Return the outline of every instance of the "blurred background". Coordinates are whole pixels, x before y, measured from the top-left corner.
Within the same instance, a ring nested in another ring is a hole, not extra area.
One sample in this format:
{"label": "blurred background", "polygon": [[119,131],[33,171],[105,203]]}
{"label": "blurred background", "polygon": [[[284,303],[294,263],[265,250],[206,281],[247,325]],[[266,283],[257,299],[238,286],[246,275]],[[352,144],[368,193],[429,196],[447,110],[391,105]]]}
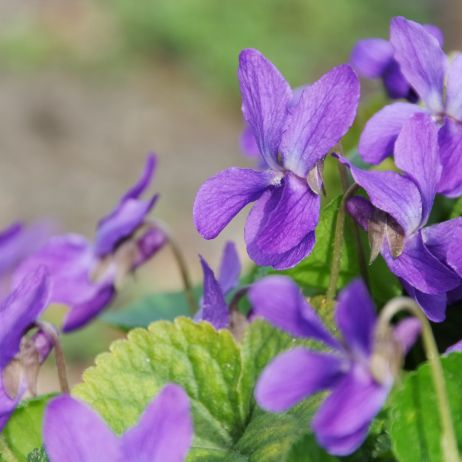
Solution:
{"label": "blurred background", "polygon": [[[421,22],[431,22],[444,28],[447,50],[462,47],[462,5],[460,0],[232,0],[19,0],[0,0],[0,226],[5,227],[16,219],[33,220],[45,217],[55,218],[64,232],[73,231],[92,237],[97,220],[111,209],[128,186],[134,182],[143,166],[147,152],[156,151],[160,160],[154,187],[161,197],[154,215],[167,223],[182,246],[195,281],[201,278],[197,254],[202,253],[215,268],[225,239],[233,238],[239,244],[243,260],[247,263],[242,236],[243,215],[231,224],[219,239],[209,242],[200,239],[192,224],[191,210],[195,192],[205,179],[219,170],[232,165],[252,165],[240,152],[238,140],[242,125],[236,72],[238,52],[245,47],[257,47],[275,63],[294,86],[316,79],[331,67],[347,60],[356,40],[367,37],[388,37],[389,19],[395,15],[403,15]],[[78,380],[81,371],[117,334],[99,322],[63,340],[71,365],[72,382]],[[122,293],[118,303],[123,304],[135,294],[179,288],[180,282],[177,270],[168,250],[163,250]],[[45,371],[44,388],[54,388],[54,376],[48,384]],[[367,84],[366,91],[380,90],[379,85]]]}

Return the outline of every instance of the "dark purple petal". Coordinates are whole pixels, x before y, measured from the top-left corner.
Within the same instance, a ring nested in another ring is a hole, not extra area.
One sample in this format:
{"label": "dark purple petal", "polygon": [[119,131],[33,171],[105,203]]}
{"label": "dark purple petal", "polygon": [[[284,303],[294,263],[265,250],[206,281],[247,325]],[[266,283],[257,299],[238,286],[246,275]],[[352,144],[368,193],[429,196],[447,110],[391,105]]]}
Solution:
{"label": "dark purple petal", "polygon": [[292,98],[292,92],[286,80],[272,63],[258,51],[253,49],[247,49],[240,52],[238,75],[242,98],[242,110],[247,124],[251,127],[261,154],[271,168],[279,169],[277,157],[282,134],[286,123],[287,108]]}
{"label": "dark purple petal", "polygon": [[193,432],[193,424],[190,409],[189,398],[182,388],[173,384],[164,387],[153,401],[145,410],[138,424],[124,435],[121,442],[123,460],[130,462],[183,462],[192,444]]}
{"label": "dark purple petal", "polygon": [[223,292],[225,294],[236,288],[239,283],[239,279],[241,271],[241,265],[235,244],[230,241],[226,243],[221,260],[219,272],[219,282]]}
{"label": "dark purple petal", "polygon": [[358,41],[351,52],[350,63],[360,76],[368,78],[377,78],[382,76],[386,69],[393,60],[394,51],[392,45],[386,40],[378,38],[371,38]]}
{"label": "dark purple petal", "polygon": [[64,395],[52,400],[47,407],[44,418],[44,443],[47,454],[51,462],[89,462],[93,461],[104,462],[112,462],[120,460],[119,440],[111,431],[96,412],[87,405],[69,396]]}
{"label": "dark purple petal", "polygon": [[363,229],[363,230],[367,231],[369,222],[372,219],[374,211],[374,207],[369,200],[361,196],[355,196],[347,201],[347,211]]}
{"label": "dark purple petal", "polygon": [[450,62],[448,70],[446,89],[446,113],[450,116],[459,121],[462,121],[462,83],[460,77],[462,74],[462,53],[458,53]]}
{"label": "dark purple petal", "polygon": [[420,291],[410,285],[403,280],[401,280],[404,288],[408,295],[413,298],[415,302],[419,305],[430,321],[435,322],[441,322],[445,320],[446,316],[446,310],[448,302],[446,293],[435,294],[433,295],[427,294]]}
{"label": "dark purple petal", "polygon": [[311,338],[321,341],[335,348],[339,348],[339,343],[326,329],[312,307],[306,301],[299,287],[287,276],[275,276],[266,277],[254,283],[249,289],[248,296],[251,303],[254,315],[262,317],[273,325],[295,336]]}
{"label": "dark purple petal", "polygon": [[155,255],[158,251],[164,247],[168,240],[168,238],[164,231],[154,225],[149,225],[140,237],[135,240],[138,256],[132,264],[132,269],[134,270],[143,264]]}
{"label": "dark purple petal", "polygon": [[349,350],[354,353],[357,352],[361,355],[366,356],[370,356],[372,349],[373,335],[376,318],[374,304],[363,281],[359,279],[352,282],[345,288],[339,294],[335,313],[336,323],[340,331],[344,338]]}
{"label": "dark purple petal", "polygon": [[389,97],[394,99],[403,98],[407,99],[409,102],[414,103],[418,101],[418,97],[414,90],[412,89],[400,70],[399,64],[393,59],[389,66],[385,71],[383,75],[383,82],[386,90]]}
{"label": "dark purple petal", "polygon": [[208,179],[200,188],[195,199],[193,211],[194,222],[197,230],[205,239],[214,239],[239,211],[249,203],[257,200],[271,184],[274,179],[274,173],[270,171],[258,171],[249,169],[229,168]]}
{"label": "dark purple petal", "polygon": [[421,332],[421,324],[418,319],[413,317],[409,317],[397,323],[397,324],[394,328],[393,333],[394,337],[401,347],[403,354],[407,354],[416,341]]}
{"label": "dark purple petal", "polygon": [[258,259],[261,254],[268,256],[274,255],[276,262],[280,255],[290,251],[304,241],[315,229],[319,219],[320,200],[319,196],[313,193],[304,180],[288,172],[284,178],[281,186],[273,188],[263,195],[256,203],[248,217],[245,229],[245,238],[249,255],[257,264],[269,264]]}
{"label": "dark purple petal", "polygon": [[417,185],[421,193],[422,205],[422,219],[421,224],[424,224],[427,220],[431,211],[438,183],[440,179],[442,168],[439,155],[438,138],[438,128],[429,115],[420,113],[412,116],[404,125],[396,141],[394,158],[397,166],[399,168],[413,179]]}
{"label": "dark purple petal", "polygon": [[302,400],[320,391],[332,388],[342,376],[344,359],[329,353],[313,352],[301,347],[298,347],[280,354],[266,367],[258,380],[255,391],[255,397],[259,406],[266,410],[273,412],[279,412],[287,410]]}
{"label": "dark purple petal", "polygon": [[438,112],[443,111],[443,96],[445,75],[447,66],[447,59],[436,38],[425,30],[423,26],[413,21],[408,20],[402,17],[394,17],[391,22],[391,42],[395,50],[395,59],[399,62],[402,73],[431,111]]}
{"label": "dark purple petal", "polygon": [[449,197],[459,197],[462,193],[462,157],[461,153],[462,145],[462,124],[448,118],[439,132],[439,141],[441,162],[443,167],[441,178],[438,187],[438,192]]}
{"label": "dark purple petal", "polygon": [[[316,414],[312,423],[312,427],[320,445],[326,448],[329,452],[341,455],[346,455],[354,451],[362,442],[366,435],[363,429],[370,424],[385,402],[389,391],[389,387],[377,384],[367,370],[357,364],[340,382],[321,406]],[[357,438],[352,438],[349,445],[343,445],[342,451],[336,450],[336,445],[330,446],[329,444],[338,439],[343,439],[356,434]]]}
{"label": "dark purple petal", "polygon": [[424,244],[420,232],[407,239],[404,250],[400,256],[396,258],[392,257],[387,245],[384,246],[382,253],[391,271],[397,276],[403,279],[410,285],[418,290],[427,294],[434,295],[442,294],[456,287],[460,280],[457,274],[442,263],[437,258],[431,254]]}
{"label": "dark purple petal", "polygon": [[32,325],[38,318],[49,302],[50,296],[50,287],[48,278],[48,274],[45,268],[39,267],[34,271],[25,276],[19,283],[15,290],[0,304],[0,372],[13,358],[18,353],[21,341],[26,329]]}
{"label": "dark purple petal", "polygon": [[399,224],[408,236],[420,227],[422,212],[422,203],[419,190],[416,185],[411,179],[404,177],[393,171],[371,171],[362,170],[356,167],[343,157],[339,157],[339,160],[350,168],[353,177],[356,183],[360,185],[367,193],[372,204],[377,208],[391,215]]}
{"label": "dark purple petal", "polygon": [[359,80],[350,66],[342,65],[331,70],[312,85],[304,87],[298,104],[291,108],[287,120],[287,129],[283,132],[280,150],[283,154],[284,166],[301,177],[305,177],[318,161],[325,157],[330,149],[343,137],[354,121],[359,100]]}
{"label": "dark purple petal", "polygon": [[374,115],[366,124],[359,141],[358,150],[365,162],[373,164],[378,164],[388,156],[393,155],[394,144],[399,133],[405,121],[417,112],[424,112],[424,110],[415,104],[401,102],[397,102],[390,105],[386,106]]}
{"label": "dark purple petal", "polygon": [[200,320],[206,321],[212,324],[217,329],[222,329],[227,327],[229,323],[229,309],[224,297],[224,293],[213,272],[205,260],[200,256],[204,279],[203,294],[201,302]]}

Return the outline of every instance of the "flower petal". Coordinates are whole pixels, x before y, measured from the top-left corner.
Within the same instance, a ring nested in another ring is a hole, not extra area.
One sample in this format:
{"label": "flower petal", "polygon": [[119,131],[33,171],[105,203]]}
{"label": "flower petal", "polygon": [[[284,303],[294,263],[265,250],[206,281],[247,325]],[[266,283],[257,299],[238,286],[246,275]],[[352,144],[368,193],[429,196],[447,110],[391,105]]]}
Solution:
{"label": "flower petal", "polygon": [[345,135],[355,119],[359,98],[359,81],[355,73],[349,65],[340,65],[327,73],[312,85],[304,87],[298,103],[290,109],[287,121],[287,129],[283,132],[280,150],[283,154],[284,166],[301,177],[305,177],[318,161],[325,157],[330,149]]}
{"label": "flower petal", "polygon": [[454,352],[462,352],[462,340],[459,341],[446,349],[445,354],[448,354]]}
{"label": "flower petal", "polygon": [[438,192],[449,197],[459,197],[462,193],[462,157],[460,154],[462,147],[462,124],[448,118],[439,132],[439,141],[441,162],[443,167],[441,178],[438,187]]}
{"label": "flower petal", "polygon": [[393,335],[396,340],[400,345],[404,356],[411,349],[420,334],[422,329],[420,321],[414,317],[409,317],[397,323],[393,330]]}
{"label": "flower petal", "polygon": [[240,146],[241,150],[247,157],[254,158],[260,158],[261,156],[256,139],[250,126],[246,125],[240,136]]}
{"label": "flower petal", "polygon": [[457,274],[442,263],[434,256],[429,251],[425,246],[422,239],[421,233],[416,233],[415,235],[407,239],[404,250],[400,256],[396,258],[392,257],[386,244],[384,247],[382,253],[388,266],[393,273],[421,292],[432,295],[438,295],[455,288],[459,283],[460,279]]}
{"label": "flower petal", "polygon": [[377,78],[382,76],[386,69],[393,60],[394,51],[392,45],[386,40],[378,38],[371,38],[358,41],[351,52],[350,63],[360,76],[368,78]]}
{"label": "flower petal", "polygon": [[358,279],[351,283],[339,293],[335,314],[336,323],[345,340],[348,347],[353,352],[357,351],[362,354],[368,356],[372,350],[373,333],[376,319],[374,304],[367,290],[366,286],[362,280]]}
{"label": "flower petal", "polygon": [[422,224],[426,222],[431,211],[438,183],[440,179],[442,168],[439,154],[438,139],[438,128],[429,115],[419,113],[412,116],[404,125],[396,141],[394,158],[397,166],[414,180],[418,187],[421,193],[422,207]]}
{"label": "flower petal", "polygon": [[462,74],[462,53],[457,53],[451,60],[449,65],[446,86],[446,113],[455,119],[461,121],[462,119],[462,85],[460,77]]}
{"label": "flower petal", "polygon": [[223,294],[222,288],[216,279],[213,272],[205,260],[200,256],[204,279],[204,290],[201,302],[200,319],[196,318],[198,320],[203,320],[209,322],[217,329],[227,328],[229,321],[229,310]]}
{"label": "flower petal", "polygon": [[238,75],[242,98],[242,110],[247,124],[251,127],[261,154],[269,166],[275,169],[279,168],[277,157],[282,134],[286,122],[287,108],[292,98],[292,92],[286,80],[272,63],[258,51],[253,49],[247,49],[240,52]]}
{"label": "flower petal", "polygon": [[348,435],[336,436],[332,437],[328,436],[323,436],[319,443],[331,454],[342,456],[351,454],[359,447],[366,438],[369,430],[369,425],[365,425],[365,426]]}
{"label": "flower petal", "polygon": [[138,199],[144,192],[149,186],[153,179],[157,164],[157,157],[154,153],[150,153],[147,157],[144,168],[139,179],[121,198],[120,203],[124,202],[129,199]]}
{"label": "flower petal", "polygon": [[413,88],[409,84],[403,75],[401,71],[398,63],[393,59],[391,63],[386,70],[383,76],[383,82],[386,90],[389,97],[394,99],[403,98],[407,99],[410,103],[416,103],[419,99]]}
{"label": "flower petal", "polygon": [[375,114],[366,124],[359,141],[358,149],[361,156],[365,162],[373,164],[378,164],[388,156],[393,155],[394,144],[399,133],[405,121],[417,112],[426,112],[421,108],[414,104],[402,102],[399,102],[386,106]]}
{"label": "flower petal", "polygon": [[329,353],[313,352],[302,347],[298,347],[285,352],[279,355],[266,367],[258,380],[255,391],[255,397],[259,406],[266,410],[273,412],[279,412],[284,411],[295,405],[302,400],[320,391],[334,387],[343,374],[342,369],[342,358]]}
{"label": "flower petal", "polygon": [[245,238],[249,255],[257,264],[266,264],[259,259],[260,254],[269,256],[274,255],[276,261],[280,255],[290,251],[304,241],[308,235],[314,231],[319,220],[320,200],[319,196],[313,193],[305,181],[288,172],[281,186],[268,190],[257,202],[250,213],[245,228]]}
{"label": "flower petal", "polygon": [[350,168],[353,177],[356,183],[362,187],[367,193],[372,204],[377,208],[391,215],[399,224],[408,235],[418,229],[421,223],[422,211],[422,203],[419,190],[416,185],[411,179],[404,177],[393,171],[368,171],[357,168],[346,159],[342,157],[338,156],[339,160]]}
{"label": "flower petal", "polygon": [[347,210],[348,212],[362,228],[366,231],[368,230],[369,222],[372,218],[374,213],[374,207],[369,200],[361,196],[355,196],[347,201]]}
{"label": "flower petal", "polygon": [[[333,447],[329,447],[330,442],[348,437],[360,432],[361,438],[365,438],[364,428],[370,424],[385,402],[389,391],[388,387],[377,384],[369,373],[362,366],[356,365],[338,384],[316,413],[312,425],[313,430],[320,445],[326,448],[330,453],[337,453]],[[350,445],[337,455],[345,455],[351,453],[364,441],[359,438],[354,438]]]}
{"label": "flower petal", "polygon": [[47,454],[51,462],[89,462],[93,461],[104,462],[113,462],[119,460],[120,455],[118,438],[114,435],[99,415],[87,405],[69,396],[63,395],[52,400],[45,411],[44,424],[44,443]]}
{"label": "flower petal", "polygon": [[153,401],[145,410],[138,424],[124,435],[121,442],[123,460],[130,462],[183,462],[192,444],[193,432],[193,424],[191,416],[189,398],[180,386],[171,384],[164,387]]}
{"label": "flower petal", "polygon": [[241,264],[235,244],[230,241],[226,243],[221,260],[219,272],[219,282],[224,294],[226,294],[235,288],[239,283],[239,279],[241,271]]}
{"label": "flower petal", "polygon": [[335,348],[339,348],[339,343],[326,329],[312,307],[306,301],[299,287],[287,276],[274,276],[266,277],[254,283],[249,289],[248,296],[253,308],[254,315],[262,317],[274,326],[283,330],[294,336],[312,338],[325,343]]}
{"label": "flower petal", "polygon": [[18,353],[20,346],[20,342],[27,328],[37,320],[42,311],[46,308],[50,298],[50,286],[48,277],[48,273],[45,268],[39,267],[23,277],[15,289],[0,305],[0,375],[2,370],[13,358]]}
{"label": "flower petal", "polygon": [[229,168],[208,179],[201,187],[198,192],[194,203],[193,214],[194,221],[197,231],[206,239],[214,239],[222,230],[241,209],[249,203],[257,200],[270,185],[274,178],[274,173],[270,171],[258,171],[249,169]]}
{"label": "flower petal", "polygon": [[408,20],[402,17],[394,17],[391,22],[390,39],[395,51],[395,59],[399,62],[402,73],[431,111],[438,112],[443,111],[443,96],[445,75],[447,66],[447,59],[436,38],[421,25],[413,21]]}

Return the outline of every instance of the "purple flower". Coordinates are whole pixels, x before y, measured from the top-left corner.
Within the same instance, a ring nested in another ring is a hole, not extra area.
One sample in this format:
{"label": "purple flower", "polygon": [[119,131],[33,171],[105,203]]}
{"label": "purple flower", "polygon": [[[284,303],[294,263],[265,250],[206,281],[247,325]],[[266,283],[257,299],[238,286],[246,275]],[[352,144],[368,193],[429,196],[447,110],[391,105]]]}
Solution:
{"label": "purple flower", "polygon": [[250,202],[256,202],[247,219],[245,234],[248,254],[258,265],[268,265],[278,269],[288,268],[295,265],[311,252],[315,242],[315,229],[318,221],[320,204],[319,191],[319,164],[350,127],[355,117],[359,94],[359,81],[350,66],[342,65],[333,69],[312,85],[303,88],[297,102],[294,102],[294,93],[279,71],[259,51],[248,49],[241,52],[238,73],[243,101],[242,105],[244,117],[254,136],[261,155],[268,167],[264,170],[230,168],[219,173],[205,182],[196,196],[193,215],[196,228],[205,239],[214,239],[237,213]]}
{"label": "purple flower", "polygon": [[372,117],[363,131],[359,144],[359,151],[365,161],[374,164],[379,163],[386,157],[392,154],[395,141],[405,122],[416,112],[425,112],[432,115],[433,122],[440,130],[438,135],[439,153],[442,164],[442,174],[437,186],[437,192],[450,197],[459,196],[462,192],[462,158],[458,147],[462,140],[462,82],[460,77],[462,70],[462,54],[456,54],[449,63],[437,39],[421,25],[401,17],[395,17],[391,23],[391,43],[395,51],[394,57],[399,64],[402,73],[422,101],[424,106],[408,103],[398,102],[385,107]]}
{"label": "purple flower", "polygon": [[51,350],[52,346],[50,341],[42,332],[38,332],[30,340],[24,337],[29,328],[33,325],[47,305],[49,300],[49,283],[46,270],[43,268],[39,268],[25,277],[17,287],[0,305],[0,432],[6,423],[28,387],[27,370],[23,369],[23,365],[18,357],[20,353],[26,354],[26,347],[30,354],[34,355],[39,364],[44,362]]}
{"label": "purple flower", "polygon": [[453,219],[436,225],[426,226],[440,178],[442,170],[438,149],[438,130],[429,115],[420,113],[415,115],[405,122],[395,144],[395,162],[405,175],[392,171],[364,171],[354,166],[345,159],[341,161],[349,166],[354,180],[368,193],[369,201],[363,197],[355,197],[348,202],[348,209],[350,213],[362,227],[368,231],[372,250],[372,259],[381,253],[391,271],[400,278],[408,294],[413,297],[432,321],[444,321],[448,295],[461,284],[462,268],[462,254],[458,244],[462,236],[462,218]]}
{"label": "purple flower", "polygon": [[200,321],[207,321],[213,325],[216,329],[220,329],[228,327],[230,322],[229,315],[229,307],[225,297],[238,286],[241,269],[241,264],[234,243],[227,241],[221,261],[218,280],[213,271],[203,257],[200,257],[203,272],[204,282],[204,286],[203,295],[200,302],[200,308],[198,312],[195,316],[195,320]]}
{"label": "purple flower", "polygon": [[270,276],[255,283],[248,293],[256,315],[261,316],[274,325],[295,336],[319,340],[329,347],[329,351],[312,351],[304,347],[297,347],[279,355],[264,370],[257,383],[255,395],[258,404],[266,410],[273,412],[285,411],[304,399],[321,391],[329,390],[330,394],[319,408],[313,419],[311,426],[320,445],[333,455],[348,455],[359,447],[366,437],[370,424],[385,402],[405,354],[415,341],[420,330],[420,323],[415,318],[408,318],[397,325],[386,345],[375,343],[376,316],[373,303],[363,282],[359,280],[353,282],[340,293],[335,315],[335,320],[342,339],[336,338],[325,328],[312,307],[307,303],[298,287],[290,278],[282,276]]}
{"label": "purple flower", "polygon": [[107,426],[98,414],[87,405],[69,396],[61,396],[51,401],[46,409],[44,421],[44,444],[50,462],[168,462],[180,462],[184,461],[192,443],[193,430],[188,397],[181,387],[171,384],[164,387],[153,401],[147,407],[136,426],[131,428],[120,437],[116,436]]}
{"label": "purple flower", "polygon": [[[352,51],[350,59],[350,63],[360,76],[371,79],[381,78],[389,98],[396,99],[404,98],[413,103],[417,102],[419,98],[416,92],[408,82],[401,71],[400,66],[394,56],[395,51],[391,42],[380,38],[371,38],[358,41]],[[444,40],[442,31],[436,26],[427,24],[423,26],[425,30],[436,38],[442,47]]]}
{"label": "purple flower", "polygon": [[114,210],[99,222],[94,245],[82,236],[70,234],[52,238],[20,267],[15,276],[16,281],[37,266],[43,265],[49,269],[51,284],[51,302],[68,305],[70,309],[64,321],[63,331],[71,331],[86,324],[111,302],[115,296],[117,288],[122,285],[126,277],[163,247],[166,241],[166,235],[155,225],[149,222],[146,217],[153,207],[157,199],[157,194],[144,201],[141,196],[151,183],[155,168],[156,157],[150,154],[147,159],[146,165],[141,177],[122,197]]}
{"label": "purple flower", "polygon": [[45,221],[40,221],[30,225],[26,225],[20,222],[14,223],[4,230],[0,231],[0,298],[8,295],[10,291],[11,277],[14,272],[23,261],[37,250],[49,237],[52,234],[54,226],[49,222]]}

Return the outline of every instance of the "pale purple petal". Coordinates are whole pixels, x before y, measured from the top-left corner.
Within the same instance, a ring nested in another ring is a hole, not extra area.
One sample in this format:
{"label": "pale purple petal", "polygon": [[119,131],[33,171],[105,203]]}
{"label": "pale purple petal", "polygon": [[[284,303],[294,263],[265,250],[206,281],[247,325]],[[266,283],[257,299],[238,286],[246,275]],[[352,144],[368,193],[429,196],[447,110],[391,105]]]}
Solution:
{"label": "pale purple petal", "polygon": [[164,387],[144,412],[138,424],[124,435],[121,442],[123,460],[127,462],[183,462],[192,444],[193,432],[193,424],[190,409],[189,398],[180,386],[171,384]]}
{"label": "pale purple petal", "polygon": [[295,336],[311,338],[321,341],[335,348],[339,348],[339,343],[326,329],[312,307],[308,303],[305,299],[300,289],[295,282],[288,277],[275,275],[266,277],[254,283],[249,289],[248,296],[251,303],[254,315],[262,317],[273,325]]}
{"label": "pale purple petal", "polygon": [[260,158],[261,156],[259,148],[251,127],[246,125],[240,136],[240,147],[242,152],[247,156],[251,158]]}
{"label": "pale purple petal", "polygon": [[46,308],[50,298],[50,288],[48,274],[45,268],[40,267],[25,276],[19,283],[13,292],[0,304],[0,372],[13,358],[18,353],[20,346],[20,342],[27,328],[31,326],[38,318],[44,309]]}
{"label": "pale purple petal", "polygon": [[204,277],[203,294],[201,302],[200,320],[208,321],[210,323],[217,329],[222,329],[227,327],[229,323],[229,309],[224,297],[224,293],[213,272],[205,260],[201,256],[200,258]]}
{"label": "pale purple petal", "polygon": [[197,230],[205,239],[214,239],[222,230],[241,209],[249,203],[257,200],[271,184],[274,178],[274,173],[270,171],[258,171],[249,169],[229,168],[208,179],[201,187],[198,192],[195,199],[193,211],[194,222]]}
{"label": "pale purple petal", "polygon": [[452,58],[449,65],[446,86],[446,113],[450,116],[459,121],[462,121],[462,84],[460,76],[462,75],[462,53],[457,53],[457,55]]}
{"label": "pale purple petal", "polygon": [[128,199],[136,199],[140,197],[150,185],[153,179],[157,164],[157,156],[152,153],[147,156],[145,165],[140,177],[136,183],[121,197],[120,203],[121,203]]}
{"label": "pale purple petal", "polygon": [[441,176],[442,168],[439,154],[438,139],[438,128],[429,115],[419,113],[412,116],[404,125],[396,141],[394,158],[396,166],[412,178],[417,185],[421,193],[422,207],[422,216],[421,225],[427,221],[431,211],[439,180]]}
{"label": "pale purple petal", "polygon": [[304,399],[323,390],[333,388],[343,375],[343,365],[344,359],[333,354],[320,352],[312,352],[302,347],[298,347],[280,354],[266,367],[258,380],[255,391],[255,397],[259,406],[266,410],[273,412],[285,411]]}
{"label": "pale purple petal", "polygon": [[262,261],[258,258],[261,253],[268,256],[274,255],[276,262],[279,255],[290,251],[306,239],[308,235],[314,231],[319,219],[320,200],[319,196],[313,193],[305,181],[288,172],[284,178],[281,186],[273,188],[258,200],[248,217],[245,229],[245,238],[249,255],[256,263],[261,265],[269,263],[266,261]]}
{"label": "pale purple petal", "polygon": [[364,356],[370,356],[372,349],[373,336],[376,317],[374,304],[367,290],[366,286],[362,280],[358,279],[351,283],[341,291],[338,297],[335,314],[336,323],[345,340],[348,349],[353,353],[357,352]]}
{"label": "pale purple petal", "polygon": [[445,352],[447,354],[454,352],[462,352],[462,340],[459,341],[450,347],[449,346]]}
{"label": "pale purple petal", "polygon": [[444,35],[442,31],[439,27],[432,24],[423,24],[423,28],[429,33],[437,40],[440,47],[443,47],[444,43]]}
{"label": "pale purple petal", "polygon": [[160,250],[161,250],[168,241],[168,237],[164,231],[154,225],[150,225],[140,237],[136,239],[136,244],[138,255],[133,264],[132,269],[134,270],[143,264],[155,255]]}
{"label": "pale purple petal", "polygon": [[338,157],[340,161],[349,167],[355,182],[361,186],[367,193],[372,204],[377,208],[391,215],[401,226],[407,235],[412,233],[419,228],[421,222],[422,212],[422,204],[420,192],[415,183],[410,179],[402,176],[396,172],[392,171],[368,171],[357,168],[346,159],[342,157]]}
{"label": "pale purple petal", "polygon": [[340,65],[327,73],[312,85],[304,87],[299,102],[290,109],[287,121],[287,129],[283,132],[280,150],[283,154],[284,166],[301,177],[305,177],[318,161],[327,155],[329,150],[344,136],[354,121],[359,100],[359,81],[355,73],[349,65]]}
{"label": "pale purple petal", "polygon": [[69,396],[64,395],[54,399],[48,404],[44,418],[44,443],[47,454],[51,462],[114,462],[120,460],[119,440],[111,431],[98,414],[87,405]]}
{"label": "pale purple petal", "polygon": [[422,108],[414,104],[402,102],[398,102],[390,105],[386,106],[375,114],[366,124],[359,141],[358,149],[361,156],[365,162],[373,164],[378,164],[388,156],[393,155],[394,144],[399,133],[403,125],[411,116],[417,112],[425,112]]}
{"label": "pale purple petal", "polygon": [[226,243],[221,260],[219,272],[219,282],[223,292],[225,294],[236,288],[239,283],[239,279],[241,271],[241,264],[235,244],[230,241]]}
{"label": "pale purple petal", "polygon": [[[326,448],[329,452],[344,456],[354,451],[362,442],[366,435],[363,431],[372,421],[385,402],[389,391],[389,387],[377,384],[367,370],[357,365],[344,377],[321,406],[316,414],[312,423],[312,427],[320,445]],[[346,445],[341,452],[328,444],[337,439],[342,439],[358,433],[362,434],[360,438],[353,438],[350,445]]]}
{"label": "pale purple petal", "polygon": [[20,384],[19,389],[15,397],[14,398],[10,397],[4,386],[2,376],[2,370],[0,370],[0,434],[26,392],[26,388],[25,383]]}
{"label": "pale purple petal", "polygon": [[350,434],[346,435],[336,436],[331,436],[323,435],[322,440],[319,441],[319,444],[326,448],[329,453],[341,456],[344,455],[348,455],[355,451],[365,440],[367,436],[369,429],[369,423],[363,427]]}
{"label": "pale purple petal", "polygon": [[401,280],[404,288],[408,295],[413,298],[415,302],[419,305],[430,321],[435,322],[441,322],[445,320],[446,316],[446,310],[448,303],[447,293],[443,293],[430,295],[420,291],[410,285],[403,280]]}
{"label": "pale purple petal", "polygon": [[292,92],[286,80],[272,63],[258,51],[253,49],[247,49],[240,52],[238,75],[242,98],[242,110],[247,124],[251,127],[260,151],[268,165],[272,168],[279,169],[277,157],[282,134],[286,123],[287,108],[292,98]]}
{"label": "pale purple petal", "polygon": [[443,167],[441,178],[438,187],[438,192],[449,197],[459,197],[462,193],[462,157],[461,153],[462,147],[462,124],[448,118],[439,132],[439,141],[441,162]]}
{"label": "pale purple petal", "polygon": [[360,76],[368,78],[377,78],[382,76],[386,69],[393,60],[394,51],[392,45],[386,40],[378,38],[371,38],[358,41],[351,52],[350,63]]}
{"label": "pale purple petal", "polygon": [[455,288],[459,284],[460,278],[457,274],[442,263],[434,256],[429,251],[424,244],[420,233],[416,233],[415,235],[407,239],[403,253],[397,258],[392,257],[386,244],[383,249],[382,253],[391,271],[397,276],[403,279],[410,285],[422,292],[432,295],[437,295],[448,291]]}
{"label": "pale purple petal", "polygon": [[409,317],[397,323],[393,330],[393,335],[395,339],[401,347],[403,354],[407,354],[407,353],[412,347],[421,333],[421,324],[418,319],[413,317]]}
{"label": "pale purple petal", "polygon": [[431,111],[438,112],[443,111],[443,96],[445,75],[447,66],[447,59],[436,38],[425,30],[423,26],[413,21],[408,20],[402,17],[394,17],[391,22],[391,42],[395,50],[395,59],[399,62],[402,73]]}
{"label": "pale purple petal", "polygon": [[368,229],[369,222],[373,216],[374,211],[374,207],[369,200],[361,196],[355,196],[347,201],[347,211],[355,220],[359,224],[363,230],[367,231]]}

